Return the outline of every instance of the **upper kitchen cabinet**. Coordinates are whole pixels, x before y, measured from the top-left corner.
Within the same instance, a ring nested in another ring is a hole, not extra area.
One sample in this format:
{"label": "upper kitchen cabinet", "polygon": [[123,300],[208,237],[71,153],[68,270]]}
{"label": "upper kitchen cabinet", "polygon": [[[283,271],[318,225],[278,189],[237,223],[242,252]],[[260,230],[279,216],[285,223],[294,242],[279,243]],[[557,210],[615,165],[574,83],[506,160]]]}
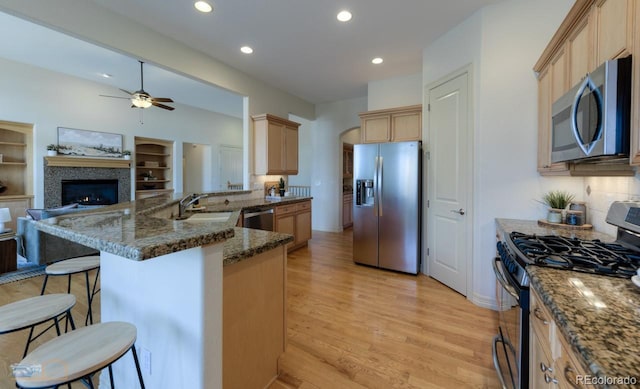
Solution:
{"label": "upper kitchen cabinet", "polygon": [[258,175],[275,175],[279,174],[294,175],[298,174],[298,129],[301,124],[269,114],[252,115],[254,126],[254,173]]}
{"label": "upper kitchen cabinet", "polygon": [[[534,71],[538,74],[538,161],[537,168],[541,175],[629,175],[633,173],[629,166],[585,165],[566,163],[550,163],[552,142],[551,125],[553,103],[592,71],[605,61],[640,52],[640,41],[632,39],[640,30],[640,25],[635,26],[640,19],[640,11],[633,0],[585,0],[576,2],[552,38],[534,67]],[[640,164],[640,138],[637,133],[640,129],[639,108],[635,102],[640,98],[639,67],[640,61],[633,60],[634,81],[632,103],[632,113],[631,148],[632,164]]]}
{"label": "upper kitchen cabinet", "polygon": [[538,171],[544,175],[564,175],[569,174],[568,164],[563,162],[557,163],[551,163],[551,131],[552,103],[566,92],[568,89],[566,50],[561,50],[554,56],[549,65],[539,74],[538,89]]}
{"label": "upper kitchen cabinet", "polygon": [[633,43],[634,19],[634,14],[635,0],[602,0],[596,1],[592,13],[595,20],[597,40],[596,55],[596,65],[611,59],[626,57],[631,54]]}
{"label": "upper kitchen cabinet", "polygon": [[377,143],[390,142],[417,141],[421,140],[422,134],[422,105],[410,106],[364,112],[359,115],[361,120],[361,135],[363,143]]}

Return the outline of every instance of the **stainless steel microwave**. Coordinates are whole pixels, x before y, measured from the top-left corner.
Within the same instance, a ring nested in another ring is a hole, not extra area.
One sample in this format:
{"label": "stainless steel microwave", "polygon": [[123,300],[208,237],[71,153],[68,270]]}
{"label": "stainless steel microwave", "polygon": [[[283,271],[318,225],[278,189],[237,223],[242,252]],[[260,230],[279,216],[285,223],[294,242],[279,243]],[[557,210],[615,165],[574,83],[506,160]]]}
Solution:
{"label": "stainless steel microwave", "polygon": [[629,157],[630,133],[631,68],[631,56],[624,58],[607,61],[585,77],[579,84],[552,104],[551,151],[551,162],[608,160],[614,158]]}

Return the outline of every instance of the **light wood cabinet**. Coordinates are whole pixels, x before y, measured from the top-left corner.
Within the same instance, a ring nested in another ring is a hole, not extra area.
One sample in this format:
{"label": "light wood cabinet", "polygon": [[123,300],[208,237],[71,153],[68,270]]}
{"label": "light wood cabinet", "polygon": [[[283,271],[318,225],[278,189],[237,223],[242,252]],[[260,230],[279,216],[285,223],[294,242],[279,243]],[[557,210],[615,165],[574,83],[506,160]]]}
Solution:
{"label": "light wood cabinet", "polygon": [[534,288],[531,288],[530,311],[530,350],[529,383],[531,388],[583,388],[577,377],[587,375],[586,369],[581,366],[576,355],[570,347],[554,321],[550,312],[544,305]]}
{"label": "light wood cabinet", "polygon": [[173,142],[171,141],[149,138],[135,137],[135,174],[136,200],[161,194],[168,194],[173,193],[174,189],[172,184],[173,168]]}
{"label": "light wood cabinet", "polygon": [[[587,73],[595,69],[594,52],[594,36],[592,17],[584,17],[583,19],[571,33],[567,40],[568,66],[568,80],[567,89],[583,80]],[[554,100],[560,97],[556,95]]]}
{"label": "light wood cabinet", "polygon": [[353,178],[353,145],[344,143],[343,146],[343,168],[342,175],[343,179],[348,178]]}
{"label": "light wood cabinet", "polygon": [[[634,171],[628,164],[584,166],[570,163],[551,163],[551,134],[552,104],[572,87],[577,84],[591,71],[607,60],[623,57],[640,52],[640,39],[632,39],[640,30],[638,5],[632,0],[587,0],[576,2],[549,43],[534,67],[534,71],[538,72],[538,120],[538,158],[537,169],[541,175],[569,175],[592,176],[598,175],[625,176],[633,175]],[[640,164],[640,118],[638,105],[634,103],[640,98],[640,81],[640,61],[633,61],[634,82],[632,99],[631,164]]]}
{"label": "light wood cabinet", "polygon": [[275,231],[283,233],[294,235],[294,241],[288,245],[288,251],[292,251],[298,248],[305,246],[312,236],[311,219],[311,200],[301,202],[276,206],[274,210],[274,217]]}
{"label": "light wood cabinet", "polygon": [[286,348],[286,265],[287,255],[283,246],[260,254],[247,261],[242,261],[223,267],[223,338],[222,342],[223,354],[223,388],[264,388],[278,376],[278,359]]}
{"label": "light wood cabinet", "polygon": [[274,175],[281,174],[294,175],[298,174],[298,151],[299,147],[298,142],[298,131],[300,124],[283,118],[268,114],[252,116],[254,127],[254,174],[261,175]]}
{"label": "light wood cabinet", "polygon": [[388,142],[417,141],[421,140],[422,134],[422,105],[416,105],[390,109],[370,111],[359,114],[361,121],[361,137],[362,143],[381,143]]}
{"label": "light wood cabinet", "polygon": [[343,229],[350,228],[353,224],[353,220],[352,216],[353,208],[353,194],[352,193],[348,194],[343,194],[343,211],[342,215],[343,225]]}
{"label": "light wood cabinet", "polygon": [[6,223],[6,227],[16,231],[16,217],[25,215],[25,210],[31,207],[33,196],[33,175],[30,166],[33,157],[33,129],[32,125],[14,122],[0,121],[0,164],[0,179],[5,187],[0,194],[0,208],[9,208],[12,220]]}
{"label": "light wood cabinet", "polygon": [[631,49],[633,45],[634,11],[636,0],[600,0],[595,2],[594,8],[592,14],[595,20],[597,40],[596,55],[596,63],[599,64],[611,59],[625,57],[631,54]]}

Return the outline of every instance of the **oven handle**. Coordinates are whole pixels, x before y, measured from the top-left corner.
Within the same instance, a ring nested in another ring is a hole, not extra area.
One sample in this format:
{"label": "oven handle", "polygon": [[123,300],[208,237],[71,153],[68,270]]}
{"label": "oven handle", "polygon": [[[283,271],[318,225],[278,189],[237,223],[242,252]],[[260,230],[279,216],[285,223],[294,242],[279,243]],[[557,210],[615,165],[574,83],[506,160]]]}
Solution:
{"label": "oven handle", "polygon": [[500,257],[496,257],[493,261],[493,268],[496,278],[503,288],[513,297],[519,302],[519,296],[517,292],[514,287],[510,285],[504,277],[503,273],[498,269],[498,261],[500,261]]}

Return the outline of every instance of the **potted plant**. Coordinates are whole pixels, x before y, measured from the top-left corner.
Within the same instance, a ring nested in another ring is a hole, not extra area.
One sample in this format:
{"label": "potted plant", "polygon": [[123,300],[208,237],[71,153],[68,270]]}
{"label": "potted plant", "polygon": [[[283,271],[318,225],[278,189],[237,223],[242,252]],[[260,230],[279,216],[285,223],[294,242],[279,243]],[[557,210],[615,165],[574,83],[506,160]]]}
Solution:
{"label": "potted plant", "polygon": [[152,171],[150,169],[148,172],[144,172],[141,174],[145,182],[146,181],[153,180],[156,178],[152,175]]}
{"label": "potted plant", "polygon": [[47,147],[47,156],[56,156],[58,151],[58,146],[54,144],[49,144]]}
{"label": "potted plant", "polygon": [[543,195],[542,199],[542,203],[548,206],[549,208],[547,216],[547,221],[553,223],[561,223],[563,220],[563,212],[573,199],[574,195],[569,193],[565,191],[557,190],[553,190],[555,191],[550,191]]}
{"label": "potted plant", "polygon": [[281,197],[284,197],[285,191],[285,182],[283,178],[281,177],[279,181],[279,193]]}
{"label": "potted plant", "polygon": [[123,150],[122,153],[123,158],[126,160],[130,160],[131,158],[131,151],[129,150]]}

